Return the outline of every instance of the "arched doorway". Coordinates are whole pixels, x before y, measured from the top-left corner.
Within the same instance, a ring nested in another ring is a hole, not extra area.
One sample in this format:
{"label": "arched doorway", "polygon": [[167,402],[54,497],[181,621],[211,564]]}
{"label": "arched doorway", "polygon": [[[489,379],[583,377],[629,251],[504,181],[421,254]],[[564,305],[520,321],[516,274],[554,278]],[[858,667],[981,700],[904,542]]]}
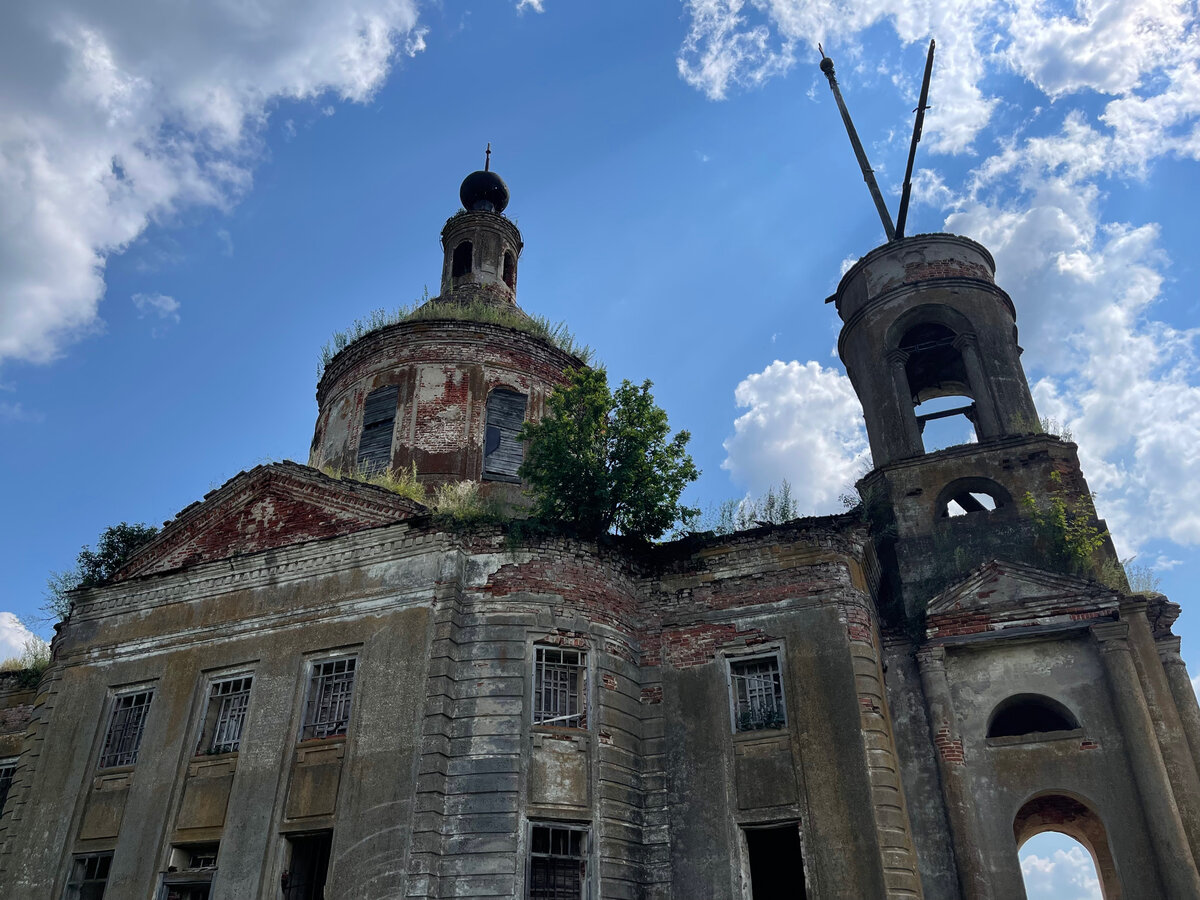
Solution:
{"label": "arched doorway", "polygon": [[[1098,815],[1081,799],[1062,793],[1048,793],[1034,796],[1022,806],[1014,820],[1014,835],[1019,853],[1031,838],[1050,832],[1055,832],[1073,840],[1091,857],[1103,900],[1120,900],[1122,893],[1105,827]],[[1075,861],[1069,847],[1063,848],[1064,860],[1049,858],[1050,862],[1070,863]],[[1037,869],[1036,865],[1022,865],[1027,885],[1033,872],[1026,872],[1026,868]]]}

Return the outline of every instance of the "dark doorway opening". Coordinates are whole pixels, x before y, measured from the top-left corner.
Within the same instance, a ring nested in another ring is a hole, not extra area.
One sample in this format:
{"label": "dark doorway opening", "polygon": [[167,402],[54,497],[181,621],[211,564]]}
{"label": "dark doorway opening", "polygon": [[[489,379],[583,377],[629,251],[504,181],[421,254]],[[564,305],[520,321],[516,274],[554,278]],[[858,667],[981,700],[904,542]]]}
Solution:
{"label": "dark doorway opening", "polygon": [[745,832],[750,866],[751,884],[751,895],[754,900],[806,900],[807,896],[805,885],[798,823],[790,823],[781,826],[761,828],[747,828]]}
{"label": "dark doorway opening", "polygon": [[288,867],[283,877],[283,897],[287,900],[326,900],[325,888],[332,842],[332,831],[325,831],[289,837],[290,859]]}

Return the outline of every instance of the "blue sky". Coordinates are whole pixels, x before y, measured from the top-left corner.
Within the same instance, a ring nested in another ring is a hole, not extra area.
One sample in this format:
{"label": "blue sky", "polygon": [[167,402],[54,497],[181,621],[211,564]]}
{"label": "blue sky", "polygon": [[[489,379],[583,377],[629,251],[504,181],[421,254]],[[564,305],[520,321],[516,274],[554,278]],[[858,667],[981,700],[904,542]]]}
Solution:
{"label": "blue sky", "polygon": [[[726,0],[416,4],[415,0],[227,4],[129,2],[104,11],[74,0],[7,6],[0,17],[0,465],[4,465],[0,609],[27,618],[41,602],[47,572],[69,567],[79,547],[119,520],[161,522],[241,470],[269,458],[305,459],[315,416],[316,359],[330,334],[373,308],[412,302],[440,276],[439,227],[458,208],[457,187],[490,140],[524,238],[519,303],[570,326],[617,378],[650,379],[676,427],[689,429],[702,475],[691,500],[705,506],[790,478],[806,512],[829,512],[867,462],[858,407],[833,349],[839,322],[824,301],[846,265],[884,239],[817,63],[816,40],[828,50],[894,212],[928,37],[940,45],[909,230],[956,230],[988,244],[1017,306],[1025,363],[1041,412],[1069,426],[1122,554],[1155,567],[1164,591],[1183,604],[1184,657],[1199,671],[1200,627],[1188,613],[1200,539],[1200,405],[1194,342],[1197,317],[1195,208],[1200,137],[1200,50],[1192,5],[1156,0],[1134,4],[879,0]],[[0,616],[0,650],[23,635],[11,617]]]}

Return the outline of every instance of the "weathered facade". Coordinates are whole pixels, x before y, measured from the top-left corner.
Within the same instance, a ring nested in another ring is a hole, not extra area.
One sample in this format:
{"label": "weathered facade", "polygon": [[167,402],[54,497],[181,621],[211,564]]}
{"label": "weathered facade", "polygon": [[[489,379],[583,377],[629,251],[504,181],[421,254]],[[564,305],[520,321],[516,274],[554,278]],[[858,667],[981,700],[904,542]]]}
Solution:
{"label": "weathered facade", "polygon": [[[37,690],[0,683],[0,773],[12,776],[0,823],[0,894],[21,900],[106,897],[138,900],[513,897],[556,898],[1020,898],[1019,842],[1042,830],[1064,831],[1092,850],[1107,898],[1200,897],[1200,713],[1170,628],[1179,608],[1160,595],[1130,594],[1069,442],[1042,433],[1019,360],[1014,311],[984,247],[949,234],[910,237],[872,251],[847,273],[833,299],[845,323],[839,348],[863,405],[876,468],[859,483],[863,504],[849,513],[651,546],[530,535],[498,525],[455,527],[395,493],[318,471],[415,466],[429,482],[474,480],[511,501],[519,498],[520,422],[542,416],[546,396],[578,360],[513,322],[520,233],[503,214],[508,190],[488,171],[464,181],[462,211],[446,223],[441,293],[418,318],[369,333],[334,357],[320,383],[311,466],[279,463],[246,471],[177,516],[108,586],[80,591]],[[978,442],[925,453],[924,423],[957,414],[973,423]],[[489,325],[460,315],[481,303],[506,311]],[[926,402],[960,395],[965,406],[926,412]]]}

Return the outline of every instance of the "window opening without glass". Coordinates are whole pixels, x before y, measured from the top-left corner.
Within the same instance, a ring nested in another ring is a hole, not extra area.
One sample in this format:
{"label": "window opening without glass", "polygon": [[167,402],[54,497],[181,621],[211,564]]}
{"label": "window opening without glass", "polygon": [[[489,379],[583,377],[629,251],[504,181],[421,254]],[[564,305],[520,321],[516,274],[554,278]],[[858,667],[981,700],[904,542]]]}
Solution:
{"label": "window opening without glass", "polygon": [[581,826],[567,826],[533,823],[531,827],[529,881],[527,895],[530,900],[582,900],[586,883],[587,829]]}
{"label": "window opening without glass", "polygon": [[100,760],[100,768],[131,765],[136,763],[146,719],[153,695],[151,690],[115,696],[110,720]]}
{"label": "window opening without glass", "polygon": [[247,675],[213,682],[210,689],[207,710],[198,751],[202,753],[218,754],[238,751],[247,713],[252,677]]}
{"label": "window opening without glass", "polygon": [[805,885],[798,823],[791,823],[781,826],[758,828],[748,828],[744,831],[749,859],[751,886],[751,897],[755,900],[804,900],[807,896]]}
{"label": "window opening without glass", "polygon": [[288,867],[282,878],[281,885],[284,900],[324,900],[327,875],[332,843],[332,831],[323,831],[288,837],[287,841],[290,850]]}
{"label": "window opening without glass", "polygon": [[109,852],[74,857],[64,900],[101,900],[105,892],[113,854]]}
{"label": "window opening without glass", "polygon": [[10,792],[15,772],[17,759],[13,758],[0,760],[0,814],[2,814],[8,796]]}
{"label": "window opening without glass", "polygon": [[523,446],[518,436],[525,418],[527,395],[504,389],[495,389],[488,395],[483,474],[485,479],[515,482],[519,482],[518,471],[523,460]]}
{"label": "window opening without glass", "polygon": [[301,740],[322,738],[345,734],[348,727],[355,676],[356,664],[355,656],[313,662],[306,704]]}
{"label": "window opening without glass", "polygon": [[584,651],[552,647],[536,646],[535,663],[533,724],[586,728],[586,655]]}
{"label": "window opening without glass", "polygon": [[786,723],[780,664],[777,656],[730,661],[730,676],[734,725],[735,731],[744,732],[770,728],[782,728]]}

